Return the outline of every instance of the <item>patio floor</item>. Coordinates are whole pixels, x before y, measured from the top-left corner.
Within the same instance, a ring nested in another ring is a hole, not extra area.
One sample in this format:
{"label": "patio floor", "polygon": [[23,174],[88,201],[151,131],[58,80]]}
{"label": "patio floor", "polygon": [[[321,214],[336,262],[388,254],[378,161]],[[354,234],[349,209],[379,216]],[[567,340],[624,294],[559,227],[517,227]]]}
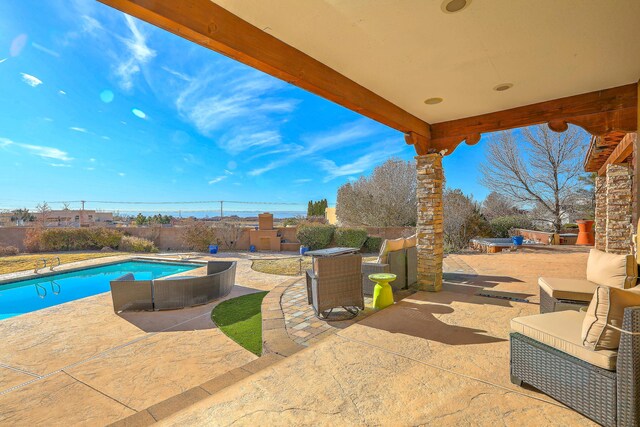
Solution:
{"label": "patio floor", "polygon": [[[114,314],[109,292],[0,321],[0,424],[23,425],[104,425],[118,420],[253,361],[258,358],[224,335],[210,319],[211,310],[221,300],[202,306],[181,310]],[[245,254],[231,257],[237,261],[237,284],[227,299],[261,290],[266,290],[291,277],[270,275],[254,272]],[[101,261],[92,260],[74,265],[96,265]],[[204,272],[204,268],[190,271],[190,275]],[[215,259],[231,259],[219,256]]]}
{"label": "patio floor", "polygon": [[530,296],[530,303],[476,295],[491,290],[512,294],[537,295],[536,278],[541,274],[583,277],[587,254],[582,248],[551,251],[449,256],[447,260],[447,280],[444,291],[439,293],[418,292],[390,307],[342,330],[301,351],[162,421],[165,425],[272,425],[353,425],[374,424],[413,425],[438,423],[453,425],[592,425],[590,421],[535,390],[513,386],[509,380],[509,322],[511,318],[538,312],[537,298]]}

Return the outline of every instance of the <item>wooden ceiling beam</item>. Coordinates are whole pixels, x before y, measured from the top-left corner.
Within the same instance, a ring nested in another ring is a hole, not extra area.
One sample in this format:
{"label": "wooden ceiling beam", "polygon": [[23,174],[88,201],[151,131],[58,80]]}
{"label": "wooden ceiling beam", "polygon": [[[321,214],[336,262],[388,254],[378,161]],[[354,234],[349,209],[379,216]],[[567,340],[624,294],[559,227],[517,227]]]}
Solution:
{"label": "wooden ceiling beam", "polygon": [[602,166],[598,169],[598,175],[602,176],[606,174],[607,165],[611,164],[615,164],[624,163],[633,153],[634,146],[636,134],[629,133],[623,138],[610,155]]}
{"label": "wooden ceiling beam", "polygon": [[407,112],[399,107],[306,54],[245,21],[210,0],[98,0],[107,5],[264,72],[343,106],[406,134],[412,133],[428,139],[430,135],[429,124]]}
{"label": "wooden ceiling beam", "polygon": [[637,130],[638,88],[636,83],[628,85],[572,96],[467,118],[432,124],[430,146],[435,150],[447,149],[450,154],[463,140],[471,145],[477,142],[480,134],[546,123],[554,131],[561,132],[567,129],[569,123],[582,127],[593,135],[601,136],[613,131],[633,132]]}

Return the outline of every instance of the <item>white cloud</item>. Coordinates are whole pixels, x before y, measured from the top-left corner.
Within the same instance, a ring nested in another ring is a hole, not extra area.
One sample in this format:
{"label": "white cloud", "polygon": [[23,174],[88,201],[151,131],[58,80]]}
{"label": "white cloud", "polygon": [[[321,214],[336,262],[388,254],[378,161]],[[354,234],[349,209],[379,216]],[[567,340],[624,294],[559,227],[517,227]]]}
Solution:
{"label": "white cloud", "polygon": [[60,57],[60,54],[37,43],[33,42],[31,44],[34,48],[47,54],[56,57]]}
{"label": "white cloud", "polygon": [[9,58],[2,58],[4,59],[0,59],[0,63],[6,62],[5,61]]}
{"label": "white cloud", "polygon": [[107,136],[102,136],[101,138],[104,140],[111,140],[111,138]]}
{"label": "white cloud", "polygon": [[301,184],[309,182],[313,181],[311,180],[313,179],[306,178],[304,179],[297,179],[292,182],[295,184]]}
{"label": "white cloud", "polygon": [[32,87],[36,87],[42,84],[43,82],[38,78],[32,75],[24,73],[20,73],[24,82],[30,86]]}
{"label": "white cloud", "polygon": [[86,128],[78,127],[73,126],[75,127],[71,127],[68,129],[75,131],[83,133],[88,133],[88,132]]}
{"label": "white cloud", "polygon": [[90,158],[89,160],[90,162],[94,162],[97,160],[94,158]]}
{"label": "white cloud", "polygon": [[13,147],[24,150],[31,154],[47,159],[53,159],[63,161],[69,161],[73,160],[68,154],[68,153],[57,148],[51,147],[28,144],[18,143],[15,142],[6,138],[0,138],[0,148],[8,148]]}
{"label": "white cloud", "polygon": [[191,81],[191,77],[190,77],[183,73],[177,71],[165,66],[162,66],[161,69],[172,75],[181,79],[187,82]]}
{"label": "white cloud", "polygon": [[207,183],[210,184],[210,185],[218,183],[222,181],[227,178],[229,177],[225,175],[214,178]]}
{"label": "white cloud", "polygon": [[121,177],[127,176],[126,175],[126,174],[122,172],[120,172],[117,174]]}
{"label": "white cloud", "polygon": [[178,94],[176,100],[176,107],[181,116],[195,127],[201,135],[212,136],[215,132],[217,145],[234,156],[248,150],[259,151],[280,144],[281,138],[279,130],[281,118],[294,111],[299,100],[278,97],[276,93],[287,87],[284,83],[274,78],[255,71],[234,68],[222,71],[218,70],[206,69],[190,80]]}
{"label": "white cloud", "polygon": [[88,171],[92,171],[96,169],[93,167],[85,167],[84,169]]}
{"label": "white cloud", "polygon": [[277,159],[259,168],[253,169],[247,173],[251,176],[257,176],[286,165],[298,159],[312,157],[319,154],[333,151],[347,147],[358,143],[362,143],[365,139],[374,135],[376,130],[373,124],[369,120],[362,119],[354,122],[343,124],[335,129],[302,138],[303,145],[291,144],[286,147],[289,155]]}
{"label": "white cloud", "polygon": [[133,82],[135,75],[141,72],[141,67],[148,63],[152,58],[156,56],[156,52],[147,45],[145,36],[137,26],[134,18],[128,15],[124,15],[128,29],[131,33],[130,38],[121,38],[127,49],[128,53],[128,57],[117,65],[115,69],[115,74],[120,80],[120,86],[125,90],[130,90],[133,86]]}
{"label": "white cloud", "polygon": [[328,182],[336,178],[344,176],[348,176],[350,181],[354,180],[354,175],[358,175],[387,160],[389,157],[402,151],[403,146],[399,143],[394,147],[395,140],[389,140],[371,146],[368,153],[359,157],[353,161],[339,166],[334,161],[327,159],[318,160],[318,164],[321,169],[325,171],[326,175],[323,181]]}
{"label": "white cloud", "polygon": [[281,144],[281,137],[280,133],[274,130],[252,131],[248,129],[244,130],[244,129],[224,136],[218,142],[223,145],[229,154],[235,155],[250,149],[254,151],[258,149],[277,146]]}
{"label": "white cloud", "polygon": [[82,30],[87,33],[94,34],[100,30],[103,30],[103,28],[99,21],[92,17],[88,15],[82,15],[81,18]]}
{"label": "white cloud", "polygon": [[68,93],[64,92],[66,91],[60,90],[59,89],[58,94],[62,95],[66,95]]}
{"label": "white cloud", "polygon": [[68,164],[54,163],[50,163],[49,166],[54,167],[64,167],[68,168],[72,166]]}

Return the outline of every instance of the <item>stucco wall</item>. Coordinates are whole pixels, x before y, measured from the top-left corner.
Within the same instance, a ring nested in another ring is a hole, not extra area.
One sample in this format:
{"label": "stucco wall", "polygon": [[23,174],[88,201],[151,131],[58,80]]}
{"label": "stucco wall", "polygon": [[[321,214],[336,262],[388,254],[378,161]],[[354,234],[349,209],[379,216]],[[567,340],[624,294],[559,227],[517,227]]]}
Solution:
{"label": "stucco wall", "polygon": [[[161,251],[182,251],[187,250],[183,242],[184,227],[131,227],[119,229],[124,233],[152,240]],[[20,251],[24,251],[24,241],[27,231],[31,227],[0,227],[0,246],[16,246]],[[411,227],[393,227],[383,228],[367,227],[368,234],[372,236],[378,236],[387,239],[395,239],[401,237],[407,237],[415,233],[415,228]],[[296,233],[297,227],[287,227],[285,228],[277,228],[285,242],[297,242]],[[248,250],[250,245],[249,236],[249,231],[253,228],[247,227],[243,231],[236,245],[236,249],[241,250]]]}

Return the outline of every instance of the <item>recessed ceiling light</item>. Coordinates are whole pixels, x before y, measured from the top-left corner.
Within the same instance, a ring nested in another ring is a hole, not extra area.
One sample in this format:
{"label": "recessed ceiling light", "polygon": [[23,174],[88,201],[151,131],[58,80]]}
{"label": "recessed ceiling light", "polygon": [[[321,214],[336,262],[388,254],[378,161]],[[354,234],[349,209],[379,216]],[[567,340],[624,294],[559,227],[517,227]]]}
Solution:
{"label": "recessed ceiling light", "polygon": [[459,12],[468,7],[472,0],[443,0],[441,7],[442,11],[446,13],[454,13]]}
{"label": "recessed ceiling light", "polygon": [[513,87],[513,84],[511,83],[503,83],[494,87],[493,90],[498,91],[505,91]]}
{"label": "recessed ceiling light", "polygon": [[434,98],[429,98],[424,101],[425,104],[429,105],[433,105],[441,103],[443,100],[443,98],[437,97],[432,97]]}

